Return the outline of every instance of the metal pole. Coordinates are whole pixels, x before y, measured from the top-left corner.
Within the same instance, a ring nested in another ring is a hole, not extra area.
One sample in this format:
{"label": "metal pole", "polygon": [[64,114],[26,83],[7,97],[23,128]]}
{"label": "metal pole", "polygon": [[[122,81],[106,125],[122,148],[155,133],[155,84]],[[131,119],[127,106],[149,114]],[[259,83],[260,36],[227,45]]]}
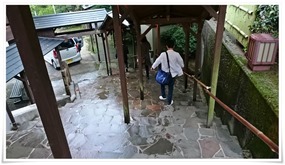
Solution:
{"label": "metal pole", "polygon": [[[221,54],[222,42],[224,27],[225,17],[226,9],[226,5],[220,5],[219,8],[219,12],[216,30],[215,42],[214,53],[214,57],[212,73],[211,88],[211,92],[215,97],[216,93],[217,85],[219,71],[219,67]],[[214,99],[210,98],[209,103],[209,111],[207,121],[207,127],[210,127],[212,124],[213,117],[214,113],[215,101]]]}
{"label": "metal pole", "polygon": [[128,102],[127,86],[126,81],[125,69],[123,53],[122,40],[121,22],[119,22],[119,14],[118,10],[119,6],[112,5],[113,19],[114,24],[113,22],[114,27],[115,39],[117,51],[119,67],[120,78],[121,82],[121,89],[123,100],[124,118],[125,123],[130,123],[129,107]]}

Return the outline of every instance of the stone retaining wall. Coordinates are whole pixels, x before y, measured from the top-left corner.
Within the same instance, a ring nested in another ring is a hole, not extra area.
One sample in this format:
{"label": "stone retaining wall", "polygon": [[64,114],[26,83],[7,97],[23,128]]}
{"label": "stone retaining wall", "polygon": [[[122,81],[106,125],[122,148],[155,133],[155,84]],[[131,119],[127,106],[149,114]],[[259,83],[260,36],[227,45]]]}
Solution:
{"label": "stone retaining wall", "polygon": [[[279,121],[278,112],[278,104],[277,106],[277,110],[271,105],[256,87],[256,82],[253,82],[249,75],[253,73],[246,67],[247,61],[243,53],[234,43],[226,32],[224,34],[219,73],[217,89],[217,93],[216,96],[231,108],[271,139],[272,141],[278,145],[278,119]],[[271,151],[267,145],[249,130],[216,103],[215,108],[215,112],[217,116],[221,117],[223,124],[226,124],[232,134],[238,137],[241,146],[245,149],[249,149],[251,152],[254,158],[278,158],[278,155]],[[213,61],[216,25],[214,21],[205,21],[202,33],[203,62],[201,75],[201,79],[206,85],[210,86]],[[209,99],[208,95],[206,99]]]}

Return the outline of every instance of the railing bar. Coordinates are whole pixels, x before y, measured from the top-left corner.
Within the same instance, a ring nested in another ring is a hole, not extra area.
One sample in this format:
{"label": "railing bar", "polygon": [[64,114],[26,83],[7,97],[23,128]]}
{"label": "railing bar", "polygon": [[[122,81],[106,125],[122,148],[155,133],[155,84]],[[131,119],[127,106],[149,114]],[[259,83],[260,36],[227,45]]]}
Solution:
{"label": "railing bar", "polygon": [[184,72],[188,77],[192,78],[200,84],[204,89],[206,93],[210,96],[220,105],[234,117],[250,130],[258,137],[268,145],[272,151],[278,154],[279,154],[279,147],[270,139],[259,130],[246,120],[229,107],[212,94],[208,89],[210,88],[204,84],[196,78],[195,77],[194,75],[190,75]]}

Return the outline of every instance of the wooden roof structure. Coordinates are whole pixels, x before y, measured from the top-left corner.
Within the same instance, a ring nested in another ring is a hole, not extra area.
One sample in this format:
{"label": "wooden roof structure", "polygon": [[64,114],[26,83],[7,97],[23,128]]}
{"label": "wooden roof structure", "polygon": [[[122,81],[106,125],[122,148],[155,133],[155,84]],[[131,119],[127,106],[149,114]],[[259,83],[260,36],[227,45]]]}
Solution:
{"label": "wooden roof structure", "polygon": [[[225,10],[226,6],[210,5],[120,5],[118,6],[113,6],[113,26],[115,33],[115,41],[116,41],[118,57],[123,57],[122,50],[122,36],[121,27],[122,21],[126,19],[130,23],[130,27],[134,29],[136,34],[136,46],[137,50],[139,74],[140,99],[143,100],[144,98],[144,89],[142,67],[142,61],[140,41],[152,28],[157,27],[157,36],[156,40],[158,40],[157,50],[157,55],[161,52],[160,39],[160,32],[159,27],[167,25],[176,24],[182,25],[185,35],[185,45],[190,45],[189,42],[190,27],[192,23],[198,23],[198,33],[193,35],[198,38],[200,38],[203,24],[204,20],[207,20],[213,17],[218,18],[217,11],[222,8],[223,13],[218,15],[225,15]],[[123,60],[120,58],[118,58],[119,62],[121,85],[123,97],[124,109],[126,115],[130,114],[129,113],[128,106],[127,87],[125,83],[125,79]],[[184,59],[185,65],[185,71],[188,72],[188,61],[189,47],[185,46],[185,55]],[[198,52],[196,60],[195,71],[196,77],[198,74],[198,66],[200,59],[200,52],[196,51]],[[141,27],[139,26],[143,24],[150,26],[143,32],[141,32]],[[196,100],[197,82],[194,87],[193,100]],[[129,116],[125,116],[125,122],[127,123],[130,121]],[[185,75],[185,89],[187,86],[187,78]],[[112,29],[108,26],[106,26],[106,30]],[[201,43],[198,43],[197,46],[201,46]],[[220,24],[224,24],[223,20]],[[198,42],[201,39],[197,39]],[[220,49],[218,44],[218,48],[216,49]]]}
{"label": "wooden roof structure", "polygon": [[137,20],[139,24],[157,24],[164,25],[173,24],[177,24],[189,22],[198,21],[199,19],[206,20],[210,19],[212,17],[208,10],[210,10],[214,13],[218,11],[218,5],[127,5],[120,8],[120,12],[123,16],[124,13],[128,13],[130,14],[130,18],[134,18]]}
{"label": "wooden roof structure", "polygon": [[[125,123],[130,123],[128,100],[126,81],[126,77],[124,68],[121,25],[123,20],[127,19],[136,31],[137,47],[137,52],[139,59],[139,63],[140,95],[142,100],[144,97],[143,90],[141,54],[140,41],[149,30],[154,26],[158,27],[162,25],[173,24],[183,24],[185,34],[186,46],[187,44],[187,35],[189,38],[189,24],[196,21],[199,25],[197,37],[201,37],[202,22],[207,19],[214,17],[218,20],[216,33],[216,37],[214,55],[214,62],[211,92],[215,95],[216,91],[215,87],[217,82],[217,73],[219,68],[219,64],[224,26],[226,6],[222,5],[218,6],[188,5],[112,5],[114,31],[117,53],[118,55],[122,94],[123,98],[123,108],[125,116]],[[39,113],[50,145],[54,158],[71,158],[70,152],[62,124],[59,114],[57,105],[52,87],[48,77],[48,74],[42,59],[40,45],[37,36],[34,23],[30,11],[29,6],[23,5],[7,5],[7,17],[10,23],[11,27],[28,79],[33,92]],[[150,24],[149,28],[145,32],[141,33],[140,24]],[[189,52],[189,48],[185,48],[185,53]],[[216,14],[218,10],[220,14]],[[214,116],[209,116],[210,119]],[[209,112],[210,115],[213,113]]]}

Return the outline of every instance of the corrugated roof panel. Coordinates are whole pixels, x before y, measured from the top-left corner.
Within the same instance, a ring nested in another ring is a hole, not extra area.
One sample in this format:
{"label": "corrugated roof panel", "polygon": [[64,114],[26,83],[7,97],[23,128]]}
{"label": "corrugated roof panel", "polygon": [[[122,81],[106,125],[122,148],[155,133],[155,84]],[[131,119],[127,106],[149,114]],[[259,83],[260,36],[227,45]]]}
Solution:
{"label": "corrugated roof panel", "polygon": [[72,12],[55,14],[47,15],[43,16],[39,16],[33,17],[34,22],[36,30],[37,29],[41,29],[59,27],[73,25],[79,24],[92,23],[97,22],[101,22],[104,20],[107,13],[108,12],[104,9],[96,9],[94,10],[89,10],[76,12]]}
{"label": "corrugated roof panel", "polygon": [[[6,47],[6,82],[7,82],[24,70],[22,62],[16,44],[13,44],[8,47]],[[39,37],[39,41],[43,55],[44,55],[51,51],[52,50],[62,42],[63,42],[64,39],[58,38],[53,38]]]}

